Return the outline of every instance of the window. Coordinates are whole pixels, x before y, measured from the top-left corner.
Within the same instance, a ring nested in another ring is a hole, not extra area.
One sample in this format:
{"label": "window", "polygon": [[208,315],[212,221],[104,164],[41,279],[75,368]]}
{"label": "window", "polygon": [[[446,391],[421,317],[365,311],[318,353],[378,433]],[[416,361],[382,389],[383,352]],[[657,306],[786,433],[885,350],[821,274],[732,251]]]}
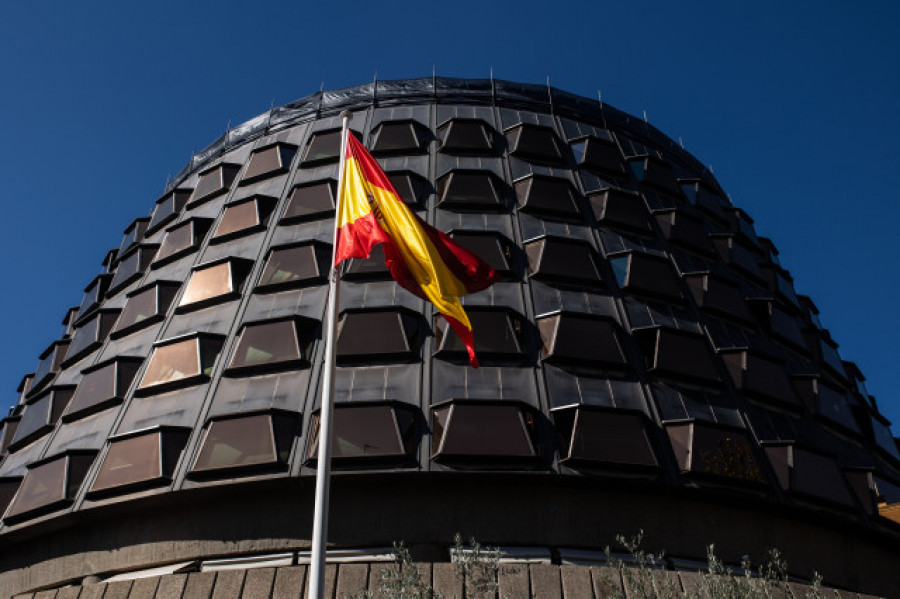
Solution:
{"label": "window", "polygon": [[418,359],[422,322],[422,315],[400,308],[378,310],[348,311],[341,315],[338,325],[336,352],[338,363],[394,361],[406,361]]}
{"label": "window", "polygon": [[783,366],[777,362],[754,352],[740,349],[736,350],[719,350],[736,388],[748,396],[765,401],[773,402],[784,407],[797,409],[801,406]]}
{"label": "window", "polygon": [[176,465],[189,437],[190,429],[171,427],[161,427],[152,430],[118,436],[110,439],[109,449],[101,464],[99,471],[89,491],[89,497],[132,491],[139,488],[154,486],[170,482]]}
{"label": "window", "polygon": [[683,299],[677,277],[674,273],[670,262],[667,258],[641,252],[630,251],[611,256],[609,260],[620,288],[634,294],[676,303],[681,303]]}
{"label": "window", "polygon": [[900,452],[897,445],[896,439],[894,438],[890,428],[890,422],[878,413],[870,413],[870,424],[872,428],[873,438],[878,449],[895,461],[900,461]]}
{"label": "window", "polygon": [[506,203],[503,197],[502,184],[493,173],[486,171],[454,170],[440,177],[438,185],[439,207],[444,208],[467,210],[499,210],[504,208]]}
{"label": "window", "polygon": [[682,192],[678,185],[671,166],[656,156],[650,155],[628,158],[632,173],[637,180],[644,185],[654,188],[676,197],[682,197]]}
{"label": "window", "polygon": [[571,146],[575,159],[579,167],[590,171],[620,176],[625,174],[622,155],[612,138],[602,139],[598,137],[591,136],[572,141]]}
{"label": "window", "polygon": [[437,130],[440,143],[440,151],[453,154],[494,154],[493,131],[486,122],[478,119],[462,119],[454,118],[443,125]]}
{"label": "window", "polygon": [[309,141],[303,158],[303,162],[302,166],[306,166],[331,162],[337,162],[340,156],[341,142],[341,130],[338,129],[314,132]]}
{"label": "window", "polygon": [[702,384],[718,386],[720,381],[712,351],[706,338],[701,335],[667,327],[648,327],[634,330],[633,334],[642,349],[645,366],[650,373],[658,376],[675,378]]}
{"label": "window", "polygon": [[764,444],[766,453],[772,465],[782,489],[792,494],[805,496],[812,499],[820,500],[846,507],[853,506],[852,496],[845,480],[833,458],[797,446],[793,443],[772,442]]}
{"label": "window", "polygon": [[371,250],[370,257],[366,259],[362,258],[352,258],[347,261],[346,266],[342,275],[342,280],[368,280],[387,279],[391,278],[391,274],[385,263],[384,249],[382,244],[377,244]]}
{"label": "window", "polygon": [[819,337],[819,353],[822,365],[830,372],[842,380],[847,380],[846,373],[843,367],[843,363],[837,350],[837,344],[828,337],[826,332],[826,336]]}
{"label": "window", "polygon": [[508,462],[538,462],[540,458],[536,443],[536,414],[532,408],[523,403],[510,401],[500,402],[453,400],[433,407],[433,434],[432,439],[433,459],[439,463],[481,462],[491,465],[502,465]]}
{"label": "window", "polygon": [[291,162],[297,150],[296,146],[280,142],[257,149],[251,154],[249,164],[241,180],[241,185],[243,185],[269,177],[286,173],[290,168]]}
{"label": "window", "polygon": [[422,153],[427,150],[430,134],[421,124],[412,120],[401,120],[399,121],[382,122],[373,133],[373,141],[371,142],[372,154],[379,155],[414,153]]}
{"label": "window", "polygon": [[768,310],[768,327],[773,338],[785,345],[803,354],[807,354],[809,351],[797,320],[786,312],[770,301],[765,303]]}
{"label": "window", "polygon": [[665,239],[672,244],[694,252],[708,256],[715,256],[716,252],[702,220],[695,217],[682,209],[671,209],[663,211],[656,211],[655,217]]}
{"label": "window", "polygon": [[851,407],[853,401],[845,392],[825,383],[817,376],[793,375],[793,380],[795,388],[811,413],[817,414],[833,427],[837,427],[841,431],[860,436],[861,430]]}
{"label": "window", "polygon": [[77,318],[79,307],[70,307],[67,311],[65,316],[61,324],[63,325],[63,337],[70,337],[74,332],[74,324]]}
{"label": "window", "polygon": [[156,344],[149,358],[149,363],[138,387],[136,393],[142,395],[200,383],[208,380],[214,363],[224,341],[224,336],[197,333],[189,336],[163,341]]}
{"label": "window", "polygon": [[75,390],[74,386],[58,386],[51,388],[36,398],[29,401],[26,406],[14,438],[10,446],[13,451],[31,442],[52,430],[65,410]]}
{"label": "window", "polygon": [[314,182],[301,184],[294,187],[288,197],[288,202],[281,222],[296,222],[306,220],[314,220],[324,218],[332,214],[335,209],[336,181],[332,180]]}
{"label": "window", "polygon": [[154,268],[173,261],[197,250],[212,224],[212,219],[194,217],[181,222],[167,229],[166,234],[155,258]]}
{"label": "window", "polygon": [[247,470],[286,470],[290,452],[296,433],[299,416],[293,413],[277,411],[251,414],[213,420],[207,426],[198,455],[190,474],[195,477],[216,475]]}
{"label": "window", "polygon": [[141,358],[118,357],[90,367],[83,371],[83,376],[76,389],[73,397],[62,417],[63,421],[71,421],[108,408],[124,401],[125,396],[142,362]]}
{"label": "window", "polygon": [[737,402],[729,392],[722,393],[702,391],[692,385],[690,387],[659,382],[655,382],[651,386],[653,397],[658,408],[659,418],[663,421],[667,421],[691,419],[700,420],[742,428],[744,427],[741,411]]}
{"label": "window", "polygon": [[120,314],[120,310],[106,309],[101,309],[91,317],[76,328],[64,362],[62,366],[67,367],[100,347],[109,335]]}
{"label": "window", "polygon": [[561,150],[561,144],[552,128],[524,123],[509,129],[505,133],[509,148],[510,155],[532,161],[558,163],[563,161]]}
{"label": "window", "polygon": [[[336,467],[347,467],[389,463],[411,463],[416,461],[413,455],[418,437],[416,423],[417,408],[397,402],[383,403],[338,404],[334,406],[333,421],[332,458]],[[307,455],[307,459],[314,467],[317,460],[319,439],[320,413],[316,413],[313,418]]]}
{"label": "window", "polygon": [[76,322],[85,317],[100,305],[112,279],[112,275],[108,274],[100,274],[85,287],[83,299],[78,311]]}
{"label": "window", "polygon": [[140,244],[132,249],[128,254],[121,257],[116,268],[116,270],[107,293],[107,297],[111,297],[120,290],[140,278],[151,262],[156,254],[160,246],[156,244]]}
{"label": "window", "polygon": [[7,509],[15,495],[22,481],[22,477],[0,477],[0,514],[4,513]]}
{"label": "window", "polygon": [[526,178],[515,183],[514,187],[518,200],[519,208],[526,213],[567,218],[576,218],[580,217],[580,211],[572,185],[567,179],[537,175],[531,175]]}
{"label": "window", "polygon": [[[520,361],[526,358],[525,327],[525,318],[513,310],[501,308],[466,307],[466,312],[474,332],[476,354],[480,360],[509,360]],[[446,319],[437,315],[434,330],[436,351],[435,356],[446,359],[468,360],[468,353],[462,340],[450,327]]]}
{"label": "window", "polygon": [[21,415],[13,415],[3,419],[0,423],[0,453],[6,452],[15,437],[16,432],[21,419]]}
{"label": "window", "polygon": [[270,216],[278,200],[267,196],[253,196],[249,198],[239,200],[226,205],[223,215],[209,243],[221,242],[240,236],[265,230]]}
{"label": "window", "polygon": [[616,330],[617,326],[612,320],[585,314],[561,313],[538,319],[537,324],[542,340],[542,356],[548,362],[555,364],[567,364],[600,367],[625,368],[627,365]]}
{"label": "window", "polygon": [[588,197],[596,222],[615,228],[622,228],[646,233],[650,232],[650,226],[648,220],[648,213],[642,197],[636,193],[614,188],[610,188],[596,193],[589,194]]}
{"label": "window", "polygon": [[188,208],[192,208],[212,198],[228,192],[236,176],[240,170],[240,165],[225,163],[210,168],[200,173],[197,185],[189,199],[187,205]]}
{"label": "window", "polygon": [[457,244],[476,255],[499,274],[508,276],[512,275],[515,268],[515,260],[514,255],[515,245],[507,238],[499,233],[475,231],[454,231],[449,235]]}
{"label": "window", "polygon": [[644,468],[656,469],[658,465],[646,430],[645,417],[637,413],[617,411],[582,405],[553,411],[553,418],[560,440],[560,462],[572,468],[611,467],[625,467],[631,470]]}
{"label": "window", "polygon": [[664,423],[665,428],[679,467],[682,473],[700,477],[708,477],[748,484],[762,485],[766,482],[758,461],[755,455],[752,442],[745,431],[738,429],[701,421],[681,421]]}
{"label": "window", "polygon": [[684,279],[698,307],[714,315],[743,324],[748,324],[754,322],[740,286],[728,279],[708,273],[692,273],[684,275]]}
{"label": "window", "polygon": [[94,459],[95,452],[71,451],[41,460],[30,465],[19,490],[4,517],[5,523],[15,523],[43,513],[62,508],[72,503]]}
{"label": "window", "polygon": [[69,340],[59,340],[50,345],[40,356],[40,362],[35,372],[33,385],[28,394],[33,394],[46,383],[50,381],[59,370],[64,359],[65,359],[70,342]]}
{"label": "window", "polygon": [[111,334],[113,338],[124,336],[132,332],[163,320],[181,284],[174,281],[157,281],[149,285],[128,293],[128,299],[121,313]]}
{"label": "window", "polygon": [[178,306],[178,311],[184,311],[202,308],[212,304],[235,299],[240,296],[242,286],[252,266],[252,261],[239,258],[227,258],[195,267],[187,284],[187,288]]}
{"label": "window", "polygon": [[129,249],[142,241],[149,222],[149,217],[137,218],[124,232],[124,238],[118,250],[118,255],[123,255]]}
{"label": "window", "polygon": [[158,199],[149,224],[147,230],[146,235],[151,233],[175,219],[184,207],[192,192],[191,189],[178,188]]}
{"label": "window", "polygon": [[737,240],[735,236],[731,234],[722,234],[714,233],[710,235],[718,252],[723,260],[742,274],[756,281],[761,281],[761,274],[758,265],[761,258],[760,254]]}
{"label": "window", "polygon": [[538,280],[556,283],[597,286],[602,282],[597,264],[596,253],[589,243],[556,237],[545,237],[528,243],[524,247],[529,265],[529,271],[532,277]]}
{"label": "window", "polygon": [[728,224],[725,209],[731,205],[728,201],[719,195],[718,192],[712,190],[699,180],[687,180],[681,182],[681,187],[684,194],[695,207],[702,211],[722,225]]}
{"label": "window", "polygon": [[294,317],[290,318],[244,324],[239,335],[236,347],[228,365],[227,374],[234,375],[282,370],[310,365],[311,351],[317,322],[307,318]]}
{"label": "window", "polygon": [[428,182],[421,176],[411,171],[396,171],[387,173],[388,178],[403,202],[408,205],[415,206],[421,205],[427,194],[428,188]]}
{"label": "window", "polygon": [[272,247],[268,252],[260,279],[256,289],[263,291],[273,291],[307,285],[325,283],[330,269],[331,246],[317,242],[303,242],[303,243]]}

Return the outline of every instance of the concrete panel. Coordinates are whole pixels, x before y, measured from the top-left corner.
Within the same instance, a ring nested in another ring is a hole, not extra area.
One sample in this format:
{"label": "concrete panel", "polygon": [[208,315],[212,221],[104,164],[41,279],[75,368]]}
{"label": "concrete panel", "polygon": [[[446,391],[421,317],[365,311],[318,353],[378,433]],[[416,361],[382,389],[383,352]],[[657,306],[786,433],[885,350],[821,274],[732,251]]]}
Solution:
{"label": "concrete panel", "polygon": [[211,599],[211,595],[216,576],[216,572],[195,572],[188,575],[182,599]]}
{"label": "concrete panel", "polygon": [[247,571],[241,595],[241,599],[268,599],[272,593],[276,570],[273,568],[258,568]]}
{"label": "concrete panel", "polygon": [[563,565],[559,567],[562,581],[563,594],[566,599],[590,599],[593,593],[589,568],[584,566]]}
{"label": "concrete panel", "polygon": [[224,570],[217,573],[212,595],[212,599],[239,599],[243,585],[246,570]]}
{"label": "concrete panel", "polygon": [[336,599],[352,598],[359,593],[367,590],[367,585],[369,570],[368,564],[340,564],[338,567],[336,591]]}
{"label": "concrete panel", "polygon": [[302,566],[280,567],[276,571],[272,594],[272,599],[297,599],[305,595],[307,566],[303,565]]}
{"label": "concrete panel", "polygon": [[531,564],[529,570],[531,585],[531,594],[536,597],[540,597],[543,599],[562,599],[562,590],[560,572],[559,567],[551,564]]}
{"label": "concrete panel", "polygon": [[529,597],[529,583],[528,566],[524,564],[501,564],[498,573],[499,593],[501,597]]}

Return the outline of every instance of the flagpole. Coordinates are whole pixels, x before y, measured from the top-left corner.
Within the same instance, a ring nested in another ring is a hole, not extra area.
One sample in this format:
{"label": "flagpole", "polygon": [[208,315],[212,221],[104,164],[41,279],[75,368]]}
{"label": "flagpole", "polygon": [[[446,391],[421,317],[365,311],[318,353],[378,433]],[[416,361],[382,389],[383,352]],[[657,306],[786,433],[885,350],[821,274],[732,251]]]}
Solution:
{"label": "flagpole", "polygon": [[344,167],[349,125],[352,115],[349,111],[343,111],[340,116],[342,120],[342,132],[337,196],[331,267],[329,279],[329,291],[324,330],[326,344],[318,439],[318,450],[311,562],[309,576],[308,599],[323,599],[328,516],[331,458],[333,405],[334,401],[335,355],[334,351],[339,300],[339,267],[335,265],[341,199],[344,185]]}

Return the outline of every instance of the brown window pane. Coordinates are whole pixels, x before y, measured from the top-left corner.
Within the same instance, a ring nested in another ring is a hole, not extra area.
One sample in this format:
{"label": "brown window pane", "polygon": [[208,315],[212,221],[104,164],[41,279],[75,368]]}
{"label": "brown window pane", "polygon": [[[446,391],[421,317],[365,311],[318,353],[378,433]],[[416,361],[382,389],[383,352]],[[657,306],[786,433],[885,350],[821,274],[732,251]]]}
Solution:
{"label": "brown window pane", "polygon": [[478,171],[454,170],[442,177],[438,182],[439,206],[443,208],[482,210],[501,210],[505,205],[500,185],[490,172]]}
{"label": "brown window pane", "polygon": [[107,274],[97,276],[85,289],[85,293],[75,321],[84,317],[100,304],[109,286],[112,276]]}
{"label": "brown window pane", "polygon": [[92,491],[104,490],[131,485],[144,481],[150,481],[162,477],[161,450],[160,432],[147,435],[142,435],[111,442],[109,450],[102,464],[98,475],[91,488]]}
{"label": "brown window pane", "polygon": [[332,180],[327,180],[314,183],[295,186],[288,197],[288,203],[282,221],[286,222],[324,218],[334,212],[335,206],[336,182]]}
{"label": "brown window pane", "polygon": [[608,189],[603,191],[591,194],[588,197],[594,216],[599,223],[616,228],[622,228],[646,233],[650,231],[647,208],[642,197],[638,194],[618,189]]}
{"label": "brown window pane", "polygon": [[543,342],[542,351],[543,356],[548,362],[555,363],[605,367],[625,367],[626,363],[616,331],[616,324],[610,320],[576,314],[565,313],[538,320],[538,327]]}
{"label": "brown window pane", "polygon": [[[476,354],[481,359],[516,360],[524,359],[526,355],[524,335],[525,320],[522,316],[510,310],[490,310],[468,307],[466,311],[474,333]],[[435,324],[435,341],[438,349],[435,355],[442,358],[467,359],[468,353],[461,338],[452,330],[444,318],[437,316]]]}
{"label": "brown window pane", "polygon": [[347,312],[341,316],[338,326],[336,353],[339,362],[393,360],[408,360],[418,358],[418,337],[421,317],[401,310]]}
{"label": "brown window pane", "polygon": [[143,240],[149,221],[149,217],[144,217],[135,220],[125,231],[123,240],[118,250],[119,255],[121,255],[136,244]]}
{"label": "brown window pane", "polygon": [[332,130],[330,131],[322,131],[314,133],[309,142],[303,159],[304,165],[324,163],[338,160],[340,154],[341,140],[341,130]]}
{"label": "brown window pane", "polygon": [[142,360],[135,358],[118,358],[107,363],[93,367],[85,373],[77,387],[74,395],[63,417],[65,421],[72,420],[121,402],[137,371]]}
{"label": "brown window pane", "polygon": [[200,173],[198,182],[188,202],[188,207],[192,207],[212,198],[227,192],[240,169],[240,165],[232,164],[222,164]]}
{"label": "brown window pane", "polygon": [[119,316],[120,310],[101,309],[76,329],[63,364],[65,368],[84,356],[100,347],[109,335]]}
{"label": "brown window pane", "polygon": [[107,292],[107,296],[111,296],[117,291],[140,277],[149,265],[158,251],[159,245],[141,244],[134,249],[118,263],[116,270]]}
{"label": "brown window pane", "polygon": [[598,285],[602,282],[593,249],[588,243],[553,237],[547,237],[525,245],[525,252],[528,259],[531,276],[539,280],[561,283]]}
{"label": "brown window pane", "polygon": [[514,268],[513,243],[499,233],[467,231],[456,231],[451,234],[452,239],[462,247],[479,257],[499,274],[511,274]]}
{"label": "brown window pane", "polygon": [[273,247],[267,257],[257,289],[276,289],[309,284],[324,283],[327,277],[331,253],[330,245],[315,243],[305,243],[291,246]]}
{"label": "brown window pane", "polygon": [[0,514],[4,513],[10,504],[21,484],[22,477],[2,477],[0,480]]}
{"label": "brown window pane", "polygon": [[275,204],[275,199],[262,196],[255,197],[230,204],[225,207],[224,213],[210,241],[220,241],[234,237],[238,235],[254,232],[264,228]]}
{"label": "brown window pane", "polygon": [[246,324],[243,328],[233,355],[229,364],[229,369],[264,368],[280,367],[285,368],[308,363],[311,341],[306,334],[301,338],[298,324],[294,319]]}
{"label": "brown window pane", "polygon": [[529,160],[548,162],[560,162],[562,158],[559,141],[554,131],[547,127],[528,124],[521,124],[506,132],[506,136],[511,155]]}
{"label": "brown window pane", "polygon": [[375,131],[375,137],[372,149],[372,154],[409,153],[419,153],[425,150],[428,140],[428,136],[422,126],[414,121],[398,121],[394,122],[382,122]]}
{"label": "brown window pane", "polygon": [[278,144],[264,148],[258,149],[252,153],[249,164],[242,178],[242,184],[287,172],[296,151],[296,146],[284,144]]}
{"label": "brown window pane", "polygon": [[[295,417],[264,414],[256,414],[243,417],[217,420],[210,423],[200,451],[192,472],[200,474],[213,471],[249,467],[282,467],[286,464],[293,439],[293,432],[296,425]],[[273,418],[276,422],[274,428]]]}
{"label": "brown window pane", "polygon": [[180,285],[179,283],[170,281],[157,281],[156,283],[130,294],[126,304],[120,315],[112,332],[112,336],[122,335],[159,321],[163,319]]}
{"label": "brown window pane", "polygon": [[64,456],[29,469],[15,498],[6,517],[21,515],[62,502],[66,499],[66,482],[67,458]]}
{"label": "brown window pane", "polygon": [[70,342],[69,340],[55,341],[50,347],[41,354],[39,363],[34,376],[34,381],[28,395],[33,395],[38,389],[51,380],[54,375],[59,371],[61,364],[65,359]]}
{"label": "brown window pane", "polygon": [[444,152],[464,154],[486,154],[493,153],[493,145],[489,128],[484,121],[468,119],[453,119],[440,128],[438,132],[441,144],[440,150]]}
{"label": "brown window pane", "polygon": [[439,448],[434,457],[451,456],[469,457],[480,456],[493,456],[534,458],[537,454],[531,438],[534,427],[533,414],[524,414],[518,405],[473,404],[454,404],[449,419],[441,428],[443,432],[439,441]]}
{"label": "brown window pane", "polygon": [[19,424],[21,420],[21,416],[10,416],[2,420],[2,426],[0,426],[0,453],[4,452],[8,449],[14,438]]}
{"label": "brown window pane", "polygon": [[580,210],[571,184],[568,180],[560,178],[533,175],[514,184],[519,206],[521,210],[528,213],[566,218],[580,218]]}
{"label": "brown window pane", "polygon": [[176,189],[158,200],[147,229],[147,235],[175,219],[184,207],[192,191],[189,189]]}
{"label": "brown window pane", "polygon": [[211,303],[232,299],[238,294],[244,279],[249,271],[250,261],[232,258],[227,260],[195,268],[188,282],[186,290],[179,304],[179,309],[188,307],[195,308],[203,307]]}
{"label": "brown window pane", "polygon": [[155,259],[157,265],[176,259],[197,249],[212,224],[212,220],[203,218],[190,218],[168,229]]}
{"label": "brown window pane", "polygon": [[70,386],[63,387],[52,387],[42,395],[27,405],[17,428],[15,437],[11,445],[13,449],[24,445],[51,431],[68,405],[74,393],[74,387]]}
{"label": "brown window pane", "polygon": [[209,375],[222,344],[222,337],[202,335],[188,338],[156,346],[151,354],[149,364],[138,387],[138,391],[143,390],[163,389],[173,387],[176,383],[189,384],[201,380]]}
{"label": "brown window pane", "polygon": [[[413,420],[407,410],[389,405],[339,405],[334,408],[332,451],[332,458],[340,460],[348,460],[372,458],[408,458],[412,448]],[[318,452],[319,418],[318,413],[314,420],[308,454],[308,459],[315,460]],[[396,417],[400,414],[404,415],[401,426]]]}
{"label": "brown window pane", "polygon": [[657,463],[641,416],[629,413],[620,413],[580,408],[576,410],[575,420],[570,439],[566,438],[567,446],[567,455],[563,458],[568,462],[588,462],[645,467],[656,467]]}

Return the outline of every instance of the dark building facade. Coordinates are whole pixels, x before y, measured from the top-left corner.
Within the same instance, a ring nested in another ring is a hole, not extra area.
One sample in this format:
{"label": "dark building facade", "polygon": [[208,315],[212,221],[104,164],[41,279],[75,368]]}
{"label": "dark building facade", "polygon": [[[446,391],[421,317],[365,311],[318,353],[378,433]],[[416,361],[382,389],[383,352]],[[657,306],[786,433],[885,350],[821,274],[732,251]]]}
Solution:
{"label": "dark building facade", "polygon": [[379,257],[349,262],[343,276],[337,356],[333,499],[329,539],[341,560],[375,561],[393,541],[405,540],[422,561],[441,563],[454,532],[553,564],[590,563],[615,534],[646,530],[648,544],[679,558],[702,559],[711,541],[727,561],[779,546],[800,578],[816,569],[835,586],[890,595],[900,543],[900,452],[856,365],[842,360],[811,299],[797,293],[772,241],[757,235],[750,215],[731,204],[707,167],[647,123],[601,103],[550,88],[499,81],[432,78],[378,83],[311,96],[268,112],[230,131],[193,158],[147,215],[136,219],[64,320],[64,329],[21,383],[20,400],[0,428],[0,596],[99,581],[131,580],[138,573],[303,563],[309,548],[324,343],[321,335],[331,249],[341,110],[353,112],[351,127],[382,164],[405,203],[502,273],[501,283],[465,299],[482,368],[470,369],[463,345],[431,307],[394,284]]}

